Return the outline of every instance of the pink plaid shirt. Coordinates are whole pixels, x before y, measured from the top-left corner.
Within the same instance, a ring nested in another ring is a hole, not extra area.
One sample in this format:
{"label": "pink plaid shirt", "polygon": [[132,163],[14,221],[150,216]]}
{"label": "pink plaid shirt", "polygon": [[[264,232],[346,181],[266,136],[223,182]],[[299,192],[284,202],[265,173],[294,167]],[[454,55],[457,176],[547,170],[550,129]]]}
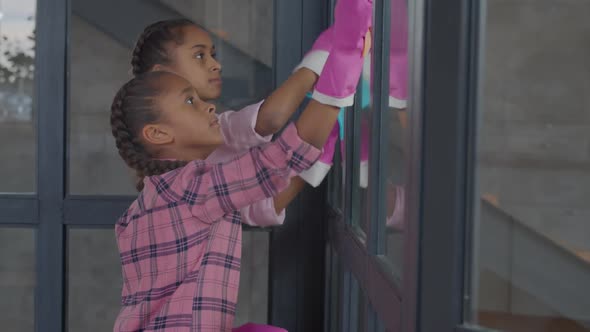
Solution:
{"label": "pink plaid shirt", "polygon": [[182,168],[157,176],[146,178],[144,190],[116,224],[116,232],[124,279],[121,310],[115,324],[114,331],[231,331],[236,308],[240,271],[241,245],[241,215],[238,210],[266,197],[270,197],[285,189],[289,182],[289,178],[310,167],[320,155],[320,151],[300,139],[294,125],[290,124],[275,142],[251,149],[248,153],[222,164],[211,164],[204,161],[194,161]]}
{"label": "pink plaid shirt", "polygon": [[[219,119],[221,130],[225,140],[225,144],[214,151],[206,160],[211,163],[219,163],[227,161],[246,152],[251,148],[257,146],[270,142],[273,136],[261,136],[255,131],[255,127],[258,116],[259,109],[263,102],[263,101],[247,106],[239,111],[227,111],[220,114]],[[285,209],[278,214],[276,212],[273,198],[266,198],[241,209],[242,222],[249,225],[263,227],[281,225],[285,219]]]}

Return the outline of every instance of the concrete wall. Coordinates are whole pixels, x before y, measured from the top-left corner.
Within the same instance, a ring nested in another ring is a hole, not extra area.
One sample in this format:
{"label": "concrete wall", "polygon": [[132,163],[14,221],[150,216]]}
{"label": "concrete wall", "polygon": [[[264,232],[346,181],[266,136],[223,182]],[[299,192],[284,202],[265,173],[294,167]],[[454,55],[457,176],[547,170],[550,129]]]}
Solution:
{"label": "concrete wall", "polygon": [[187,0],[160,0],[164,4],[204,26],[215,34],[228,41],[242,51],[271,68],[273,59],[273,0],[203,0],[199,1]]}
{"label": "concrete wall", "polygon": [[[556,241],[575,254],[590,251],[590,127],[590,22],[586,19],[590,9],[590,2],[583,0],[550,1],[546,0],[488,0],[487,5],[487,21],[485,39],[483,104],[480,113],[480,153],[479,160],[481,194],[491,194],[497,197],[499,207],[530,227]],[[564,315],[549,303],[541,303],[536,297],[544,298],[538,294],[527,294],[515,287],[510,280],[499,278],[485,269],[481,274],[480,309],[539,315]],[[498,238],[498,246],[512,245],[508,233],[507,238]]]}

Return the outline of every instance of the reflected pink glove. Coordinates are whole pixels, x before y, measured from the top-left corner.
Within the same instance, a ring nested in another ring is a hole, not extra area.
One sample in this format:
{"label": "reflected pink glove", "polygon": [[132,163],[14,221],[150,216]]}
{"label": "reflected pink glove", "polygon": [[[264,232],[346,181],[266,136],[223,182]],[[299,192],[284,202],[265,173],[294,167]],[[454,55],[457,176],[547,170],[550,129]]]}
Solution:
{"label": "reflected pink glove", "polygon": [[391,19],[390,34],[391,38],[390,45],[390,50],[389,93],[389,106],[394,108],[403,109],[407,107],[408,89],[408,13],[406,4],[406,0],[391,0]]}
{"label": "reflected pink glove", "polygon": [[332,47],[332,33],[333,27],[329,27],[328,29],[324,30],[316,40],[313,45],[310,51],[306,53],[306,54],[301,62],[294,70],[294,72],[301,68],[307,68],[315,72],[318,76],[321,75],[322,71],[327,60]]}
{"label": "reflected pink glove", "polygon": [[[407,107],[408,89],[408,15],[406,0],[391,0],[390,54],[389,89],[389,107],[400,109],[404,109]],[[386,226],[387,230],[402,232],[405,228],[405,191],[404,187],[395,185],[394,187],[387,190],[391,191],[395,191],[395,203],[393,213],[387,217]]]}
{"label": "reflected pink glove", "polygon": [[312,98],[322,103],[339,107],[347,107],[353,104],[354,96],[363,65],[363,51],[365,47],[365,37],[371,25],[372,19],[372,0],[338,0],[335,10],[335,20],[332,33],[332,48],[317,83]]}
{"label": "reflected pink glove", "polygon": [[[388,192],[387,196],[388,200],[393,200],[386,203],[390,204],[394,204],[393,213],[389,216],[387,216],[386,225],[387,230],[400,232],[404,231],[405,227],[405,191],[403,187],[395,185],[388,188]],[[396,199],[392,199],[394,194]]]}
{"label": "reflected pink glove", "polygon": [[333,159],[338,138],[339,134],[339,124],[340,123],[336,122],[324,146],[323,151],[319,159],[312,166],[312,167],[300,173],[299,176],[305,181],[312,186],[315,187],[319,186],[328,173],[331,168],[333,163]]}
{"label": "reflected pink glove", "polygon": [[[391,36],[390,49],[389,92],[389,107],[403,109],[407,108],[408,88],[407,84],[408,76],[408,63],[407,59],[408,45],[408,18],[406,4],[406,0],[391,0],[391,23],[390,29]],[[360,187],[367,188],[368,184],[368,160],[369,155],[368,151],[369,147],[368,141],[368,137],[362,136],[368,132],[368,125],[362,122],[361,137]],[[372,63],[370,63],[371,69],[363,71],[369,74],[373,72]],[[367,75],[366,80],[371,82],[371,91],[373,82],[370,78],[370,75]]]}
{"label": "reflected pink glove", "polygon": [[370,125],[369,118],[363,117],[361,120],[360,155],[359,180],[359,184],[361,188],[367,188],[369,179],[369,160],[370,148],[369,139]]}
{"label": "reflected pink glove", "polygon": [[232,332],[289,332],[285,329],[268,325],[264,325],[251,323],[246,324],[232,330]]}

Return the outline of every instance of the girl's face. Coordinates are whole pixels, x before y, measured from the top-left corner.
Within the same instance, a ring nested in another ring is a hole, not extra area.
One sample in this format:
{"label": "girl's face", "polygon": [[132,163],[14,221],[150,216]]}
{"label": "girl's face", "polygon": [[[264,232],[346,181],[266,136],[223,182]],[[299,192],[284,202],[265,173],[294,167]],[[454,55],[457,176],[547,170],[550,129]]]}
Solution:
{"label": "girl's face", "polygon": [[220,127],[215,111],[215,106],[202,100],[189,82],[181,77],[174,75],[166,75],[160,82],[164,88],[156,101],[158,108],[162,113],[158,124],[148,125],[143,129],[143,135],[150,143],[158,145],[162,148],[167,145],[167,155],[163,157],[185,160],[204,159],[220,145],[224,142]]}
{"label": "girl's face", "polygon": [[171,53],[171,59],[170,70],[188,80],[196,90],[202,100],[208,101],[218,99],[221,94],[222,85],[221,72],[221,66],[216,59],[216,50],[208,33],[196,26],[190,25],[182,28],[183,43],[173,49]]}

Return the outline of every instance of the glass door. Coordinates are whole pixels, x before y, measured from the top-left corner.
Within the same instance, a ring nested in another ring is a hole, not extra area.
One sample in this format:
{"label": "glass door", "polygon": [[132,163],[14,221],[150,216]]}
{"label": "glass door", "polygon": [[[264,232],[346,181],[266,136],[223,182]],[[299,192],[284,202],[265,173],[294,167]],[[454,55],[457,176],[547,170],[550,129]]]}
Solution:
{"label": "glass door", "polygon": [[[327,300],[330,316],[326,321],[326,331],[401,331],[404,325],[413,323],[410,309],[414,296],[418,222],[415,211],[420,161],[418,141],[413,139],[413,132],[419,130],[420,108],[416,101],[412,84],[419,73],[419,55],[421,51],[420,38],[421,15],[420,2],[401,0],[375,0],[374,4],[372,53],[366,59],[354,106],[347,110],[343,123],[344,130],[340,140],[341,148],[331,180],[328,259],[333,263],[328,271]],[[338,191],[346,193],[343,197]]]}

